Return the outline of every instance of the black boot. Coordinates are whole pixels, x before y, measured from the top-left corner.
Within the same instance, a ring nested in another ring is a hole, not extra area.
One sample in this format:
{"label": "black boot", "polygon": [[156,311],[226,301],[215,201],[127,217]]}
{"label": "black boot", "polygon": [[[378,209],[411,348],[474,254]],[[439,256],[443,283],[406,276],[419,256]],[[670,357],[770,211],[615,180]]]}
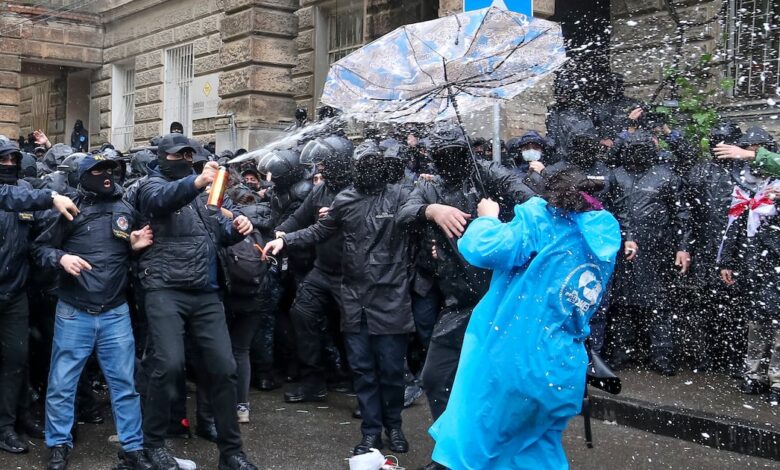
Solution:
{"label": "black boot", "polygon": [[157,448],[147,448],[144,452],[148,460],[156,470],[178,470],[179,468],[174,456],[171,451],[164,447]]}
{"label": "black boot", "polygon": [[211,442],[217,442],[218,436],[216,426],[213,421],[199,421],[196,426],[196,435]]}
{"label": "black boot", "polygon": [[448,468],[441,465],[433,461],[428,464],[424,466],[419,468],[418,470],[449,470]]}
{"label": "black boot", "polygon": [[669,360],[665,359],[658,359],[652,361],[650,367],[651,370],[663,376],[670,377],[676,375],[676,370]]}
{"label": "black boot", "polygon": [[740,392],[744,394],[756,395],[761,394],[767,391],[768,385],[765,383],[744,376],[739,386]]}
{"label": "black boot", "polygon": [[353,454],[358,455],[364,454],[370,452],[372,448],[379,450],[383,449],[383,444],[381,434],[365,434],[361,441],[358,445],[354,447]]}
{"label": "black boot", "polygon": [[55,446],[50,449],[50,455],[47,466],[47,470],[66,470],[68,463],[69,456],[70,452],[70,448],[61,444],[60,446]]}
{"label": "black boot", "polygon": [[20,454],[29,452],[29,447],[14,431],[9,429],[0,434],[0,449],[10,453]]}
{"label": "black boot", "polygon": [[220,455],[218,470],[259,470],[255,465],[251,463],[243,452],[227,457]]}
{"label": "black boot", "polygon": [[327,396],[327,389],[325,385],[320,383],[301,383],[289,391],[284,394],[284,401],[288,403],[315,402],[321,402],[326,400]]}
{"label": "black boot", "polygon": [[408,452],[409,448],[408,442],[403,433],[401,429],[391,429],[386,432],[390,443],[389,446],[390,450],[396,453],[404,453]]}
{"label": "black boot", "polygon": [[123,450],[118,451],[119,464],[113,470],[155,470],[156,468],[147,458],[143,450],[140,450],[128,452],[124,452]]}
{"label": "black boot", "polygon": [[770,390],[767,400],[771,407],[772,406],[780,406],[780,388],[773,387]]}

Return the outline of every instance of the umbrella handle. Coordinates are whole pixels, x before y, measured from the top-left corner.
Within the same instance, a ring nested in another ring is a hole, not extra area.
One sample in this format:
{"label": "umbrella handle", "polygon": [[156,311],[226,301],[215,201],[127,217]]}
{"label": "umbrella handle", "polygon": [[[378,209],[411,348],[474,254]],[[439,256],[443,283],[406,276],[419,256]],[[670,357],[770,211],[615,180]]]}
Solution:
{"label": "umbrella handle", "polygon": [[[469,139],[465,130],[457,103],[456,97],[452,89],[452,85],[447,85],[448,95],[448,100],[452,103],[458,123],[466,139],[469,152],[475,172],[477,183],[481,192],[482,197],[486,197],[487,195],[480,171],[478,163]],[[445,65],[444,72],[446,81],[446,63]]]}

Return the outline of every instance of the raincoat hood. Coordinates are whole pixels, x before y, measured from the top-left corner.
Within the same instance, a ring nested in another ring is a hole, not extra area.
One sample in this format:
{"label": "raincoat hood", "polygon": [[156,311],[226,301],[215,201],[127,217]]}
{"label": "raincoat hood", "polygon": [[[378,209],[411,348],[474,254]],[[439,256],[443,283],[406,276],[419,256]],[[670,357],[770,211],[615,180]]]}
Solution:
{"label": "raincoat hood", "polygon": [[574,221],[580,233],[583,237],[592,254],[599,260],[603,262],[607,262],[614,257],[615,250],[620,248],[621,242],[621,237],[618,222],[610,213],[604,210],[597,210],[567,215],[574,220]]}

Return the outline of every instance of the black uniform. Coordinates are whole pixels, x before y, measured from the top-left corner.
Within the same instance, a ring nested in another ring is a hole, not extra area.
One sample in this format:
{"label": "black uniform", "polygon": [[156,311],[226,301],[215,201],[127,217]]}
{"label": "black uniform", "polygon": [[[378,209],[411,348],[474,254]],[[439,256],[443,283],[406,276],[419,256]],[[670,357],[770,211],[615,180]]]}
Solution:
{"label": "black uniform", "polygon": [[154,344],[154,369],[150,377],[144,410],[144,435],[146,446],[152,448],[163,447],[171,409],[171,401],[176,395],[176,386],[183,374],[185,357],[184,339],[185,329],[202,352],[203,367],[209,377],[210,393],[219,437],[218,446],[224,457],[240,453],[242,444],[236,414],[236,365],[232,353],[222,303],[219,296],[220,285],[226,282],[223,260],[220,256],[220,248],[240,241],[244,238],[234,230],[230,222],[218,213],[209,212],[199,201],[200,191],[194,186],[195,174],[174,181],[165,177],[158,171],[158,162],[149,163],[149,177],[139,185],[137,197],[137,210],[149,221],[155,237],[154,244],[143,253],[139,262],[139,280],[145,294],[150,341]]}

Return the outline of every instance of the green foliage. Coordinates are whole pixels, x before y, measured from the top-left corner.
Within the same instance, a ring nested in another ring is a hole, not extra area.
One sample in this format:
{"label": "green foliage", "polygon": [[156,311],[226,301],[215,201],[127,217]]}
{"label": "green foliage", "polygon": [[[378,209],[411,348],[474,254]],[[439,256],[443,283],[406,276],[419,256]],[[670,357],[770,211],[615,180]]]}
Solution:
{"label": "green foliage", "polygon": [[670,125],[675,128],[681,128],[686,138],[700,144],[703,156],[709,153],[709,143],[708,138],[710,130],[720,119],[716,106],[716,101],[734,87],[734,80],[727,78],[721,79],[716,87],[711,84],[711,76],[709,72],[713,58],[712,54],[706,53],[701,55],[696,64],[683,70],[668,66],[664,71],[665,78],[673,83],[680,107],[675,110],[661,106],[656,108],[656,112],[668,114],[670,118]]}

